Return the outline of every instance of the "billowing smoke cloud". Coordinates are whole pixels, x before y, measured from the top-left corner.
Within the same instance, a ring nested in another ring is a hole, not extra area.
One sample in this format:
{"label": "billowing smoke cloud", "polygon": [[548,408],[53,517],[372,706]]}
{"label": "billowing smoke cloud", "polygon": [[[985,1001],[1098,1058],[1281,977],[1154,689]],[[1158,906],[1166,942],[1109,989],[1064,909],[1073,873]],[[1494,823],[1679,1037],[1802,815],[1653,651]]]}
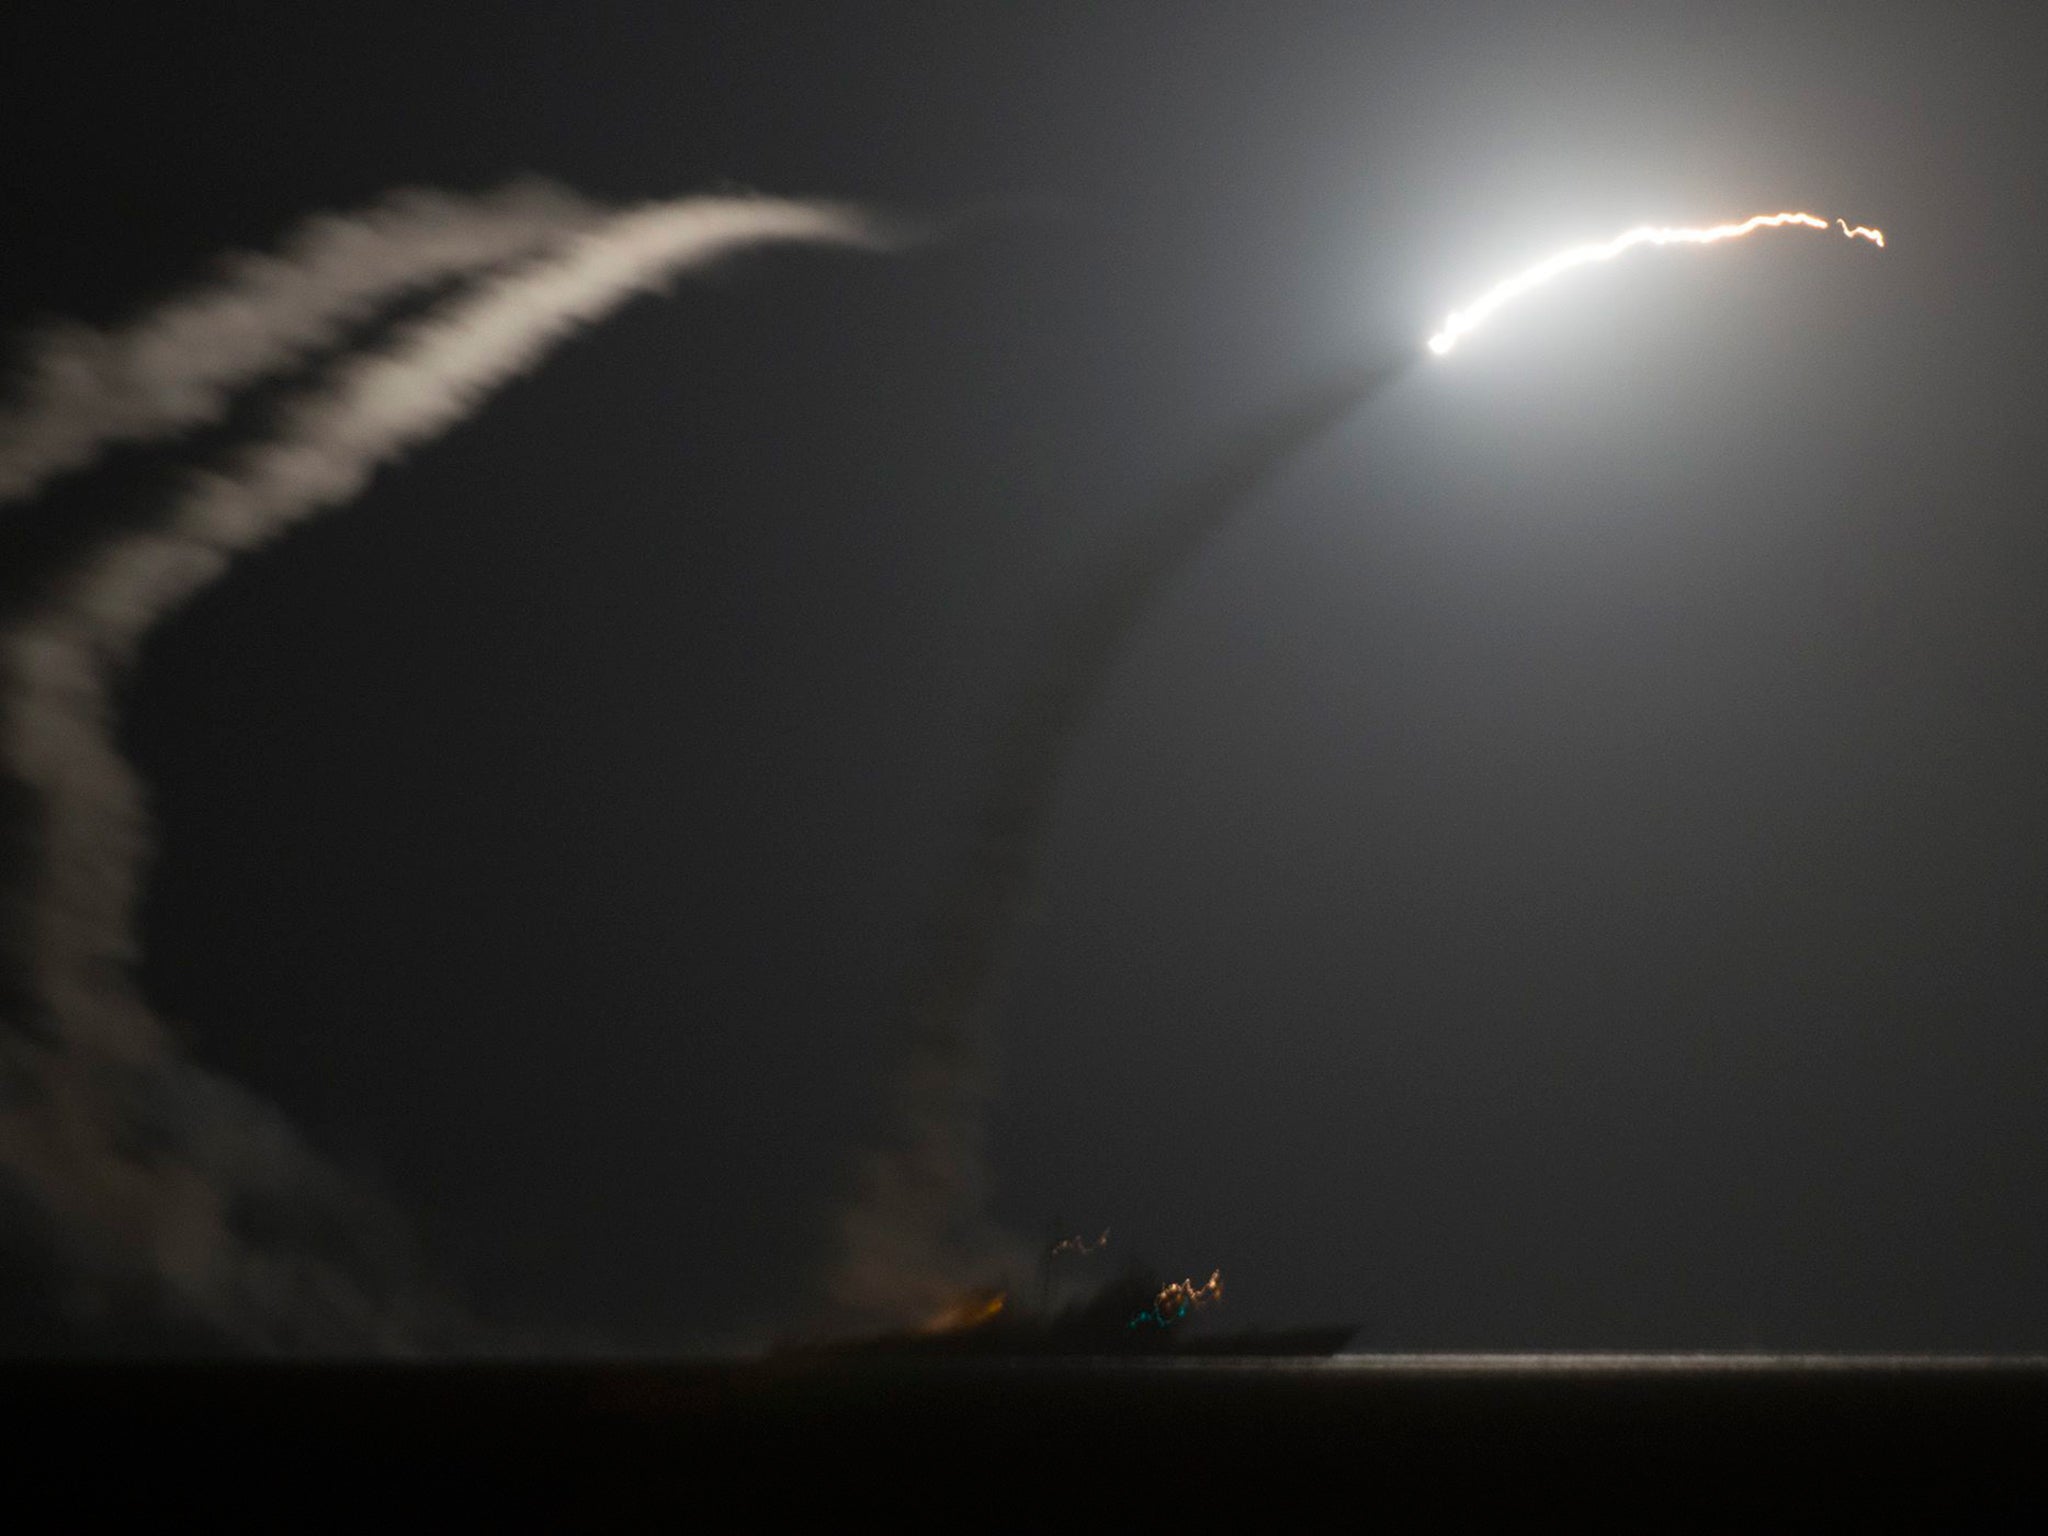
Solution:
{"label": "billowing smoke cloud", "polygon": [[[447,1338],[444,1315],[416,1289],[391,1222],[311,1153],[274,1111],[184,1060],[136,986],[136,906],[151,844],[142,788],[114,744],[115,690],[149,630],[229,569],[235,557],[359,493],[376,470],[448,429],[573,332],[686,270],[771,241],[886,248],[900,237],[850,206],[733,195],[650,204],[565,233],[574,205],[540,194],[546,251],[477,280],[368,354],[350,357],[282,412],[275,434],[218,471],[196,475],[158,527],[120,533],[96,549],[0,642],[5,711],[0,755],[33,796],[39,824],[28,896],[29,967],[42,1016],[0,1033],[0,1165],[66,1246],[73,1271],[103,1277],[108,1291],[155,1286],[159,1305],[219,1335],[263,1348],[410,1349]],[[178,411],[150,415],[133,400],[150,370],[100,396],[53,387],[20,421],[46,433],[10,454],[16,485],[31,485],[115,437],[203,420],[220,391],[283,364],[376,306],[367,282],[342,290],[256,261],[244,267],[261,295],[299,294],[266,313],[280,323],[265,339],[241,333],[251,314],[226,290],[172,307],[180,329],[211,313],[233,344],[186,336],[215,361]],[[484,227],[466,244],[445,228],[409,277],[396,256],[374,283],[384,297],[459,268],[454,251],[495,268],[513,248],[523,194],[484,209]],[[330,226],[303,241],[326,272],[355,239]],[[428,225],[457,204],[418,198],[393,205]],[[105,406],[81,429],[58,403],[91,398]],[[107,355],[156,356],[132,337],[107,342]],[[133,335],[165,334],[161,315]]]}
{"label": "billowing smoke cloud", "polygon": [[239,390],[330,349],[401,296],[524,257],[601,218],[603,211],[551,185],[532,183],[474,198],[416,189],[400,190],[364,212],[312,217],[290,236],[278,253],[241,253],[223,260],[213,281],[160,306],[135,325],[111,332],[73,323],[50,326],[23,349],[14,401],[0,408],[0,503],[26,500],[57,475],[86,467],[116,444],[168,439],[222,418]]}
{"label": "billowing smoke cloud", "polygon": [[1054,624],[1046,663],[1008,727],[964,858],[942,900],[928,962],[915,978],[904,1014],[903,1064],[894,1086],[893,1138],[864,1157],[856,1185],[838,1220],[838,1259],[828,1279],[829,1299],[840,1326],[887,1326],[929,1317],[968,1287],[1024,1271],[1019,1246],[986,1211],[985,1110],[991,1087],[990,998],[1019,931],[1045,846],[1062,770],[1085,719],[1143,614],[1176,573],[1250,502],[1254,492],[1301,450],[1407,370],[1407,360],[1343,375],[1307,393],[1296,406],[1251,433],[1207,474],[1151,511],[1125,550]]}

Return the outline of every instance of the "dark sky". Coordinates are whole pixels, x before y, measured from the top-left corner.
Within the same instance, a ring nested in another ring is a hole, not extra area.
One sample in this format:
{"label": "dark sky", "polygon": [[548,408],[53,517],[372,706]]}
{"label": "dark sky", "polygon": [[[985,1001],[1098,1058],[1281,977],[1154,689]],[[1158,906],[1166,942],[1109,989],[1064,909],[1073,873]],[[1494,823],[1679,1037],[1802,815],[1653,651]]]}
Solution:
{"label": "dark sky", "polygon": [[[1422,339],[1446,310],[1538,256],[1643,221],[1698,223],[1794,207],[1884,227],[1887,250],[1794,230],[1707,252],[1642,253],[1531,297],[1308,452],[1157,606],[1068,766],[1039,906],[1002,999],[993,1156],[998,1213],[1034,1234],[1055,1213],[1177,1272],[1223,1267],[1241,1320],[1361,1319],[1369,1347],[2048,1348],[2048,750],[2041,152],[2048,22],[2026,6],[1199,5],[1120,4],[27,7],[0,23],[0,322],[116,321],[317,210],[356,208],[405,183],[481,191],[528,172],[615,202],[739,185],[929,211],[996,205],[956,238],[897,258],[810,251],[746,259],[628,308],[350,505],[259,554],[154,637],[122,736],[153,788],[163,844],[146,905],[144,984],[201,1060],[277,1102],[333,1160],[385,1191],[486,1317],[546,1335],[665,1344],[761,1333],[806,1314],[849,1156],[881,1113],[888,1022],[1048,613],[1131,519],[1324,369]],[[212,437],[67,482],[0,532],[14,602],[98,519],[158,497]]]}

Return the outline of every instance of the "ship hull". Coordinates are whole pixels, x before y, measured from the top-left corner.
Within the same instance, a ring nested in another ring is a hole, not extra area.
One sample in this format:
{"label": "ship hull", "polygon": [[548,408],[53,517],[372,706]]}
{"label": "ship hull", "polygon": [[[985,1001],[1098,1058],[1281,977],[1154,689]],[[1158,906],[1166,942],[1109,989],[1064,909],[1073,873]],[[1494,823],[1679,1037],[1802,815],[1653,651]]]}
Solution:
{"label": "ship hull", "polygon": [[1357,1324],[1340,1324],[1287,1329],[1216,1332],[1197,1330],[1092,1332],[1068,1328],[994,1324],[945,1333],[889,1335],[824,1347],[823,1353],[860,1357],[1107,1360],[1122,1359],[1311,1359],[1335,1356],[1357,1335]]}

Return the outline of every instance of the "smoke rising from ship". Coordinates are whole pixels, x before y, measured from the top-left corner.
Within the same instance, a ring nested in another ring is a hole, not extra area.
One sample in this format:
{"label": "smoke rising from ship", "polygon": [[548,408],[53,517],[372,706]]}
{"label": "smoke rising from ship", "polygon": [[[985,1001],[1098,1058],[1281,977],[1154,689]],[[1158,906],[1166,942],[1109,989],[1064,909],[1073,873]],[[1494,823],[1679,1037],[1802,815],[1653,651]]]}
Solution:
{"label": "smoke rising from ship", "polygon": [[1127,547],[1055,621],[1045,662],[1009,723],[965,851],[939,903],[927,961],[914,978],[901,1017],[900,1066],[892,1085],[892,1134],[864,1155],[837,1222],[837,1253],[828,1278],[828,1301],[838,1321],[849,1327],[893,1326],[928,1316],[993,1275],[1028,1265],[1028,1248],[998,1227],[988,1213],[984,1149],[986,1108],[991,1089],[990,996],[1013,947],[1043,858],[1063,767],[1135,628],[1166,585],[1297,454],[1407,371],[1405,360],[1353,370],[1307,391],[1291,408],[1246,435],[1223,461],[1150,512]]}

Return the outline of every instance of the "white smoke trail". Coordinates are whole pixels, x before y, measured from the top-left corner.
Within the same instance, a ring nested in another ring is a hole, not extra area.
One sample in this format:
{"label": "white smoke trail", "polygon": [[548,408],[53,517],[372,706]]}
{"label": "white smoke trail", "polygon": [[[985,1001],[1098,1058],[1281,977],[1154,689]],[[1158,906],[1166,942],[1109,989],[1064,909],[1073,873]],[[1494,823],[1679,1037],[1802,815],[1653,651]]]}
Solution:
{"label": "white smoke trail", "polygon": [[[252,1189],[304,1169],[324,1211],[337,1209],[339,1182],[268,1112],[186,1064],[135,985],[135,909],[151,841],[142,788],[113,741],[115,689],[150,629],[228,570],[235,557],[360,491],[375,471],[469,416],[492,391],[534,367],[563,338],[685,270],[767,242],[799,242],[883,249],[899,241],[873,217],[843,205],[730,196],[683,199],[624,212],[567,240],[557,252],[490,278],[401,329],[383,350],[343,361],[325,383],[283,411],[277,433],[221,471],[196,476],[159,528],[116,535],[0,643],[5,705],[0,754],[37,799],[41,834],[28,902],[34,990],[47,1010],[44,1039],[10,1038],[0,1062],[0,1159],[73,1234],[87,1234],[96,1250],[153,1272],[191,1309],[246,1338],[327,1343],[347,1323],[350,1339],[389,1344],[396,1324],[349,1288],[350,1276],[317,1256],[302,1263],[236,1230],[232,1207]],[[138,1095],[150,1096],[159,1131],[144,1154],[130,1148]],[[302,1306],[310,1293],[321,1297],[319,1330],[276,1311]]]}
{"label": "white smoke trail", "polygon": [[213,282],[159,306],[132,326],[112,332],[78,324],[53,325],[29,342],[17,366],[16,401],[0,407],[0,504],[29,499],[56,476],[85,467],[116,444],[168,439],[222,418],[238,390],[307,361],[404,294],[524,257],[601,217],[601,211],[557,187],[530,182],[479,198],[408,188],[354,215],[324,214],[305,221],[277,253],[241,253],[223,260]]}

